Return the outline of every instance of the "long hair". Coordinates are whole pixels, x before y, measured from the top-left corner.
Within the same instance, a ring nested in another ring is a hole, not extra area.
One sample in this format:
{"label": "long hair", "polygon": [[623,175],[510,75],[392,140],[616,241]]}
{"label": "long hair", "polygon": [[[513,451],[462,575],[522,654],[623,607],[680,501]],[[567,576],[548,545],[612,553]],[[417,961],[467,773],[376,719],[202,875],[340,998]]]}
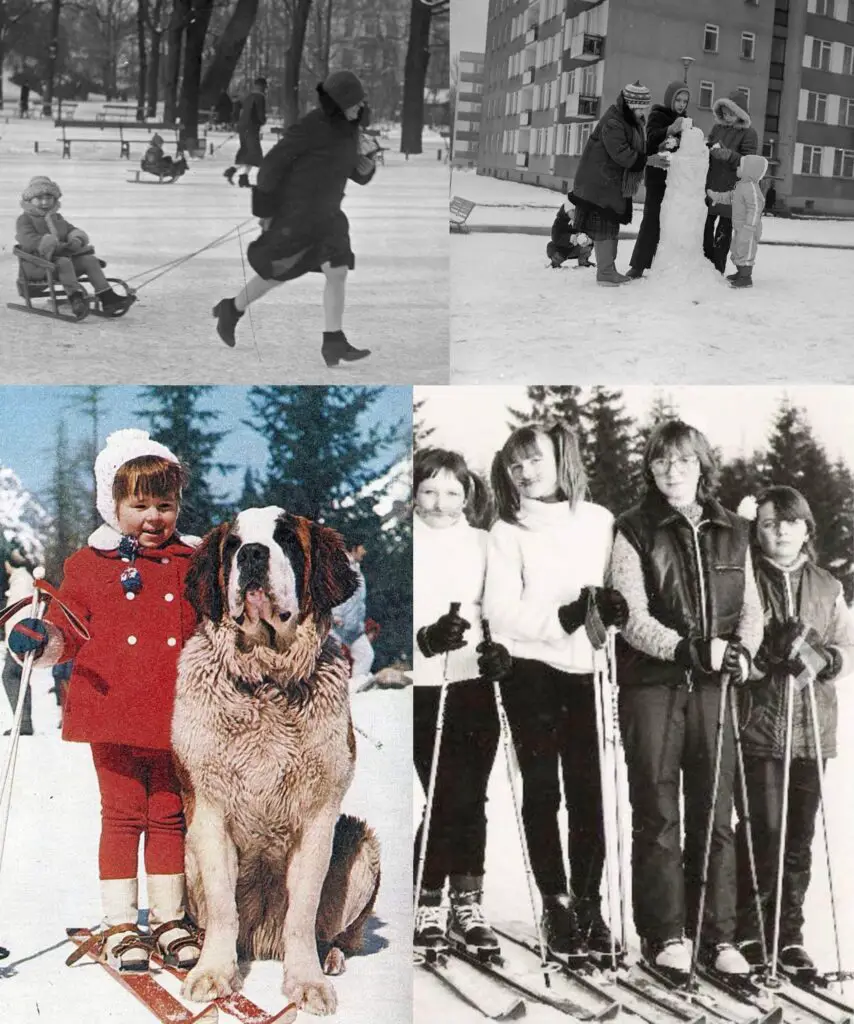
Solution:
{"label": "long hair", "polygon": [[750,537],[754,555],[762,552],[758,538],[758,512],[763,504],[771,503],[777,518],[782,521],[791,522],[802,519],[807,525],[807,537],[803,550],[812,561],[816,562],[816,522],[809,504],[803,494],[795,488],[784,485],[775,485],[765,489],[756,498],[757,515],[751,523]]}
{"label": "long hair", "polygon": [[587,476],[582,460],[577,436],[574,430],[562,421],[549,426],[533,424],[515,429],[492,461],[491,478],[499,519],[518,526],[521,503],[519,492],[510,474],[510,467],[518,457],[542,453],[539,440],[545,436],[551,443],[557,467],[558,497],[568,502],[573,510],[587,495]]}
{"label": "long hair", "polygon": [[453,475],[463,487],[465,498],[463,511],[469,524],[477,528],[488,529],[493,517],[492,499],[488,488],[482,477],[469,468],[463,456],[458,452],[440,448],[426,448],[416,452],[413,459],[413,495],[417,494],[418,488],[422,482],[435,476],[441,471],[445,471]]}
{"label": "long hair", "polygon": [[713,496],[717,489],[719,481],[719,471],[717,459],[711,445],[705,435],[696,428],[678,419],[664,421],[653,429],[644,451],[642,465],[644,479],[648,492],[657,493],[658,489],[651,466],[656,459],[678,452],[683,455],[695,455],[699,461],[700,475],[697,490],[697,500],[701,502]]}

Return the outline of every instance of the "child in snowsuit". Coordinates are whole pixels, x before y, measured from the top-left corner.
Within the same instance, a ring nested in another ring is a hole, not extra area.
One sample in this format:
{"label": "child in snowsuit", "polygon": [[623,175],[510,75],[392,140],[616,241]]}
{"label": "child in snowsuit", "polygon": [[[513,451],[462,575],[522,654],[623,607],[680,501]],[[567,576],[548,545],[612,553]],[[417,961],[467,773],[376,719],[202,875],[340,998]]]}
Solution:
{"label": "child in snowsuit", "polygon": [[[140,430],[121,430],[111,434],[95,462],[96,504],[104,522],[66,562],[59,597],[86,627],[88,640],[72,627],[55,600],[43,620],[26,618],[9,635],[9,647],[18,658],[34,650],[40,667],[75,658],[63,719],[63,739],[90,744],[100,792],[102,821],[99,851],[103,925],[90,944],[118,970],[147,971],[152,941],[162,955],[183,968],[193,966],[200,955],[200,939],[185,914],[184,843],[185,827],[181,793],[171,754],[171,722],[179,653],[197,625],[194,611],[184,597],[184,584],[196,538],[182,538],[174,531],[186,472],[172,452]],[[138,904],[137,859],[143,833],[151,936],[142,936],[137,926]],[[82,955],[79,949],[70,958],[71,963]]]}
{"label": "child in snowsuit", "polygon": [[[482,914],[481,905],[484,877],[487,787],[500,735],[492,683],[509,670],[510,656],[499,644],[484,645],[481,625],[487,534],[469,522],[478,520],[487,497],[484,484],[458,453],[438,448],[418,451],[414,464],[415,514],[413,524],[415,654],[414,658],[413,749],[415,767],[426,794],[429,787],[442,685],[448,682],[431,820],[416,914],[414,948],[426,957],[446,950],[450,935],[475,953],[497,952],[499,941]],[[416,835],[414,878],[417,882],[424,822]],[[450,914],[442,899],[446,882],[449,888]],[[459,613],[450,613],[451,602],[459,603]]]}
{"label": "child in snowsuit", "polygon": [[[89,301],[77,275],[86,275],[101,303],[104,312],[111,315],[121,315],[133,301],[132,296],[121,296],[115,293],[106,278],[86,232],[65,220],[59,212],[61,192],[60,187],[45,175],[32,178],[22,194],[21,205],[24,212],[18,217],[16,224],[16,240],[19,247],[30,255],[38,256],[55,264],[58,278],[69,299],[72,311],[79,321],[89,314]],[[43,279],[43,270],[22,260],[23,272],[27,278],[35,281]]]}
{"label": "child in snowsuit", "polygon": [[574,208],[566,199],[557,212],[551,231],[551,239],[547,246],[547,256],[551,262],[551,267],[557,269],[567,260],[577,258],[579,267],[593,266],[589,258],[594,245],[587,235],[573,230],[572,219]]}
{"label": "child in snowsuit", "polygon": [[737,271],[727,277],[733,287],[752,287],[752,272],[758,246],[762,233],[762,216],[765,200],[759,183],[768,170],[768,160],[758,154],[741,157],[736,174],[739,181],[731,192],[716,192],[708,189],[707,194],[713,203],[732,206],[732,226],[731,255]]}
{"label": "child in snowsuit", "polygon": [[188,169],[186,161],[182,156],[179,160],[174,160],[163,152],[164,139],[155,132],[141,161],[141,167],[143,171],[162,177],[168,177],[174,180],[184,174]]}
{"label": "child in snowsuit", "polygon": [[[801,493],[788,486],[772,486],[759,496],[753,507],[751,537],[754,553],[754,569],[765,616],[764,637],[751,672],[751,683],[744,697],[742,739],[750,816],[766,945],[770,952],[774,929],[789,681],[795,682],[787,828],[780,919],[779,963],[784,972],[812,974],[816,968],[803,945],[804,903],[811,876],[811,849],[820,794],[818,768],[807,681],[813,678],[823,761],[836,755],[838,708],[834,680],[850,673],[854,651],[854,623],[845,601],[842,586],[830,572],[816,565],[814,547],[816,525],[809,505]],[[752,965],[762,965],[761,935],[750,873],[743,812],[739,807],[738,848],[738,933],[741,951]]]}

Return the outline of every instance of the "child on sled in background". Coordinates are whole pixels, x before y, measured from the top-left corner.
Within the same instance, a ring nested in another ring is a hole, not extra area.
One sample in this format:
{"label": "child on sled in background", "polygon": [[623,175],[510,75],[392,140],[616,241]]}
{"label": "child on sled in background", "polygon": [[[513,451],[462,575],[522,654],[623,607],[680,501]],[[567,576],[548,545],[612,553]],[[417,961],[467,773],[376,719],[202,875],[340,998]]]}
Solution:
{"label": "child on sled in background", "polygon": [[146,172],[161,177],[167,177],[174,181],[181,176],[189,169],[184,157],[174,160],[163,152],[164,139],[155,132],[141,161],[141,169]]}
{"label": "child on sled in background", "polygon": [[557,269],[567,260],[577,258],[579,268],[594,266],[589,259],[594,245],[588,236],[573,229],[572,222],[574,208],[566,198],[557,213],[551,229],[551,239],[547,246],[546,253],[553,269]]}
{"label": "child on sled in background", "polygon": [[714,204],[732,205],[732,236],[730,254],[737,271],[726,277],[734,288],[752,287],[752,272],[758,246],[762,233],[762,217],[765,201],[760,184],[768,169],[768,160],[760,155],[753,154],[741,157],[736,173],[739,180],[732,191],[720,193],[707,188],[707,195]]}
{"label": "child on sled in background", "polygon": [[[61,188],[45,175],[32,178],[22,194],[21,205],[24,212],[18,217],[16,224],[16,241],[22,251],[49,261],[55,265],[58,278],[68,297],[74,316],[80,321],[89,314],[89,301],[78,277],[85,275],[91,283],[105,313],[114,316],[122,315],[134,300],[132,296],[122,296],[115,293],[107,279],[86,233],[65,220],[59,212]],[[38,281],[43,279],[43,269],[22,260],[23,273],[29,280]]]}

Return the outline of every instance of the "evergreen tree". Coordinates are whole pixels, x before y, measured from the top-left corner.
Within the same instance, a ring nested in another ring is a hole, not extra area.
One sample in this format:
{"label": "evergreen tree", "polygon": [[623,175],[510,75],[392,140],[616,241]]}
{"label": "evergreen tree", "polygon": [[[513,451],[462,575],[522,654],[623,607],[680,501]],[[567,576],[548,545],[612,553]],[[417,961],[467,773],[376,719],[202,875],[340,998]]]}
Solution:
{"label": "evergreen tree", "polygon": [[139,398],[141,405],[135,410],[136,414],[147,418],[152,437],[167,446],[189,469],[189,482],[183,493],[180,524],[182,533],[202,535],[227,515],[229,509],[224,496],[214,492],[209,477],[214,473],[224,476],[236,467],[217,459],[216,450],[229,431],[215,429],[214,425],[221,413],[202,407],[202,403],[211,396],[211,386],[196,385],[192,386],[146,386],[141,388]]}
{"label": "evergreen tree", "polygon": [[413,400],[413,443],[415,449],[423,448],[428,446],[427,439],[435,432],[435,428],[426,426],[423,419],[423,410],[427,399]]}
{"label": "evergreen tree", "polygon": [[848,603],[854,602],[854,473],[840,458],[832,466],[831,488],[832,492],[831,508],[832,512],[826,542],[823,546],[826,560],[824,564],[842,583]]}
{"label": "evergreen tree", "polygon": [[678,409],[670,397],[658,391],[654,397],[647,415],[644,420],[637,424],[635,428],[633,488],[638,497],[642,497],[646,490],[646,482],[643,476],[643,456],[650,437],[655,427],[666,421],[680,418]]}
{"label": "evergreen tree", "polygon": [[638,500],[639,494],[636,485],[636,456],[634,448],[635,425],[632,417],[626,415],[622,402],[622,393],[602,386],[592,388],[592,395],[579,409],[586,439],[584,456],[589,478],[591,500],[606,507],[615,515],[625,511]]}
{"label": "evergreen tree", "polygon": [[102,444],[102,424],[104,413],[104,399],[105,385],[91,385],[74,389],[70,401],[70,412],[81,414],[86,421],[86,434],[73,453],[69,452],[79,483],[86,497],[82,510],[82,514],[86,520],[88,532],[92,532],[101,525],[101,518],[96,507],[96,499],[94,473],[94,463]]}
{"label": "evergreen tree", "polygon": [[242,491],[237,502],[237,510],[239,510],[256,507],[261,507],[262,503],[262,499],[257,481],[251,467],[247,467],[244,474],[244,479]]}
{"label": "evergreen tree", "polygon": [[762,486],[765,471],[763,454],[757,451],[750,458],[738,457],[728,462],[720,460],[720,483],[716,496],[726,508],[735,511],[746,496],[756,496]]}
{"label": "evergreen tree", "polygon": [[582,387],[567,385],[552,386],[548,385],[532,385],[527,387],[527,396],[531,404],[529,410],[508,409],[514,421],[509,424],[512,430],[521,425],[536,423],[552,424],[558,420],[576,428],[581,427]]}
{"label": "evergreen tree", "polygon": [[62,581],[64,561],[85,543],[90,523],[90,501],[94,502],[87,490],[81,487],[81,475],[79,466],[73,457],[66,422],[61,419],[57,425],[54,448],[54,463],[48,496],[54,515],[45,553],[45,567],[47,579],[57,585]]}

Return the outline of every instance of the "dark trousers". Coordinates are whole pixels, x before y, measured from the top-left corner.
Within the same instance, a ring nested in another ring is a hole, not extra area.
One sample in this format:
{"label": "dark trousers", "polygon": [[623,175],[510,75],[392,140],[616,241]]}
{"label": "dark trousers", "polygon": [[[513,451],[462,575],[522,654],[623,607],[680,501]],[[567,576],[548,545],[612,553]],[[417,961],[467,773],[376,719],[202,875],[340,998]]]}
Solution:
{"label": "dark trousers", "polygon": [[[487,786],[497,750],[499,727],[492,685],[478,680],[449,684],[445,706],[444,725],[422,884],[423,890],[440,890],[450,875],[482,876],[484,872]],[[416,686],[414,690],[413,752],[416,771],[426,794],[434,749],[441,687]],[[416,879],[424,819],[416,835],[414,853]]]}
{"label": "dark trousers", "polygon": [[[819,779],[816,761],[801,758],[792,760],[789,790],[781,910],[780,946],[803,943],[803,906],[811,875],[811,850],[820,798]],[[745,764],[751,827],[765,934],[769,949],[773,938],[773,923],[775,907],[783,789],[784,764],[782,760],[746,757]],[[760,930],[750,872],[744,815],[740,806],[737,831],[738,907],[738,937],[743,940],[759,938]]]}
{"label": "dark trousers", "polygon": [[[22,676],[22,669],[7,651],[5,658],[2,674],[3,685],[13,713],[16,711]],[[33,733],[32,714],[32,704],[31,689],[28,687],[24,700],[23,716],[21,722],[21,733],[25,735]]]}
{"label": "dark trousers", "polygon": [[715,266],[720,273],[724,272],[732,238],[733,226],[731,217],[718,216],[709,212],[707,216],[704,231],[703,248],[704,254]]}
{"label": "dark trousers", "polygon": [[512,674],[502,685],[502,693],[521,773],[523,793],[523,818],[535,882],[543,895],[568,892],[557,818],[560,802],[560,778],[562,774],[568,821],[567,852],[574,895],[598,898],[604,862],[604,836],[592,676],[568,674],[535,660],[515,659]]}
{"label": "dark trousers", "polygon": [[631,267],[640,270],[645,270],[651,267],[656,253],[660,238],[660,212],[666,188],[666,178],[663,182],[647,181],[642,220],[630,262]]}
{"label": "dark trousers", "polygon": [[[633,825],[633,895],[635,924],[640,937],[654,943],[696,933],[704,847],[713,782],[715,747],[720,691],[716,685],[700,685],[689,691],[687,686],[625,686],[620,693],[620,719],[626,756]],[[714,819],[702,937],[705,945],[733,940],[736,926],[735,853],[731,822],[736,759],[731,718],[726,716],[718,795]],[[681,844],[680,781],[684,800],[684,852]]]}

